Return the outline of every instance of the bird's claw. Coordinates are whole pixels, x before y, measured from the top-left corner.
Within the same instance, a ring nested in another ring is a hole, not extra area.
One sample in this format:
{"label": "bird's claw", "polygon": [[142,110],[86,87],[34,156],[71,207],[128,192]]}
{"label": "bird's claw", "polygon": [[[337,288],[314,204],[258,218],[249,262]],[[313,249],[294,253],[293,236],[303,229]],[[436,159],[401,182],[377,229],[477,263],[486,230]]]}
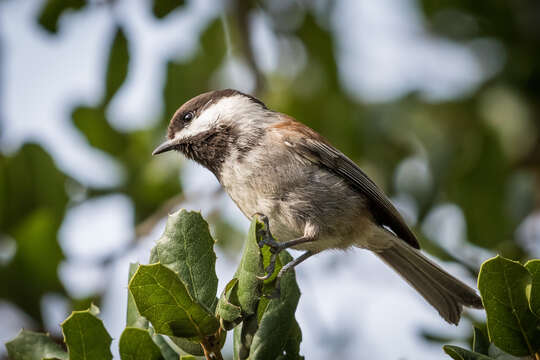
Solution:
{"label": "bird's claw", "polygon": [[258,235],[260,236],[260,240],[258,244],[261,249],[265,245],[269,246],[271,254],[269,265],[265,269],[265,275],[256,277],[261,280],[267,280],[271,278],[275,270],[275,266],[278,253],[284,249],[273,237],[270,231],[269,222],[268,218],[265,214],[257,213],[253,216],[257,216],[262,223],[263,221],[264,227],[258,230]]}

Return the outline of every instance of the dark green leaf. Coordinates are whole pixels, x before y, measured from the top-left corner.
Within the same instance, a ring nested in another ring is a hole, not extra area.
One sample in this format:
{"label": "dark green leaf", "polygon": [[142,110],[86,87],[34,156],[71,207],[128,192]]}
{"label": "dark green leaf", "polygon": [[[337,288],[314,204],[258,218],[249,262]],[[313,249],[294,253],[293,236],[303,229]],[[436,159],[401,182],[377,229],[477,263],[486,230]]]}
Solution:
{"label": "dark green leaf", "polygon": [[199,213],[186,211],[182,209],[173,214],[169,215],[165,231],[154,247],[152,259],[154,263],[158,261],[172,270],[179,276],[192,298],[198,303],[204,305],[209,311],[214,311],[217,301],[216,296],[218,280],[215,271],[216,256],[213,250],[214,242],[210,234],[208,225]]}
{"label": "dark green leaf", "polygon": [[474,325],[473,329],[474,333],[473,334],[473,351],[479,353],[486,355],[488,355],[489,347],[490,345],[489,340],[486,335],[481,329]]}
{"label": "dark green leaf", "polygon": [[147,330],[133,327],[127,327],[122,334],[119,341],[119,351],[122,360],[161,360],[165,358],[161,354],[159,347],[155,344]]}
{"label": "dark green leaf", "polygon": [[[259,328],[255,334],[251,345],[249,358],[250,360],[263,359],[274,359],[283,354],[286,345],[289,339],[287,336],[274,336],[277,334],[290,334],[295,325],[295,321],[294,316],[300,296],[300,292],[296,282],[294,270],[286,272],[281,281],[281,294],[280,298],[270,300],[259,323]],[[283,251],[279,255],[281,263],[285,264],[293,259],[287,252]],[[289,347],[289,349],[299,349],[299,342],[293,347]],[[299,356],[297,352],[296,354],[290,354],[290,358],[295,358]],[[297,340],[300,341],[301,337],[299,339],[296,333]]]}
{"label": "dark green leaf", "polygon": [[86,4],[86,0],[47,0],[43,5],[40,12],[38,16],[38,23],[46,30],[52,33],[56,33],[58,29],[58,21],[61,15],[66,11],[72,9],[77,10],[82,8]]}
{"label": "dark green leaf", "polygon": [[540,318],[540,260],[536,259],[534,260],[530,260],[524,265],[531,275],[531,279],[532,279],[530,288],[529,299],[529,303],[530,309],[536,316]]}
{"label": "dark green leaf", "polygon": [[33,332],[31,331],[23,330],[19,332],[16,338],[10,341],[5,344],[8,352],[8,356],[13,360],[40,360],[44,358],[57,358],[63,360],[68,360],[68,354],[46,334]]}
{"label": "dark green leaf", "polygon": [[293,325],[289,333],[287,341],[284,348],[284,354],[277,359],[282,360],[302,360],[305,358],[300,355],[300,344],[302,340],[302,333],[298,323],[295,319]]}
{"label": "dark green leaf", "polygon": [[231,296],[237,289],[238,279],[233,278],[226,286],[219,300],[218,304],[216,308],[216,315],[219,316],[220,320],[221,327],[226,330],[229,330],[233,328],[241,321],[242,315],[241,307],[235,304],[231,303]]}
{"label": "dark green leaf", "polygon": [[200,356],[204,355],[204,352],[200,344],[200,343],[192,341],[188,339],[179,337],[169,336],[170,340],[183,351],[189,354],[193,355]]}
{"label": "dark green leaf", "polygon": [[126,79],[129,65],[129,51],[127,39],[123,30],[119,26],[116,31],[110,50],[106,78],[106,86],[105,95],[103,103],[107,105],[114,95]]}
{"label": "dark green leaf", "polygon": [[517,356],[531,355],[540,347],[540,330],[538,330],[539,320],[530,312],[526,294],[526,287],[530,281],[530,274],[522,265],[516,262],[498,256],[483,263],[479,273],[478,285],[487,314],[487,326],[490,339],[494,344],[504,351]]}
{"label": "dark green leaf", "polygon": [[153,8],[152,8],[154,15],[158,18],[162,18],[166,16],[172,11],[178,7],[184,4],[184,0],[154,0],[153,3]]}
{"label": "dark green leaf", "polygon": [[204,307],[191,298],[184,284],[172,270],[158,263],[151,265],[141,265],[133,277],[129,285],[129,289],[133,296],[139,312],[151,322],[157,333],[173,336],[191,338],[201,338],[215,333],[219,326],[217,319]]}
{"label": "dark green leaf", "polygon": [[70,360],[101,360],[112,359],[112,355],[110,348],[112,339],[106,330],[101,320],[95,316],[99,313],[99,309],[92,305],[90,309],[83,311],[74,311],[61,325],[68,351]]}
{"label": "dark green leaf", "polygon": [[245,247],[238,269],[234,277],[238,279],[236,295],[238,300],[233,299],[233,303],[238,303],[243,313],[249,315],[255,313],[261,293],[262,281],[256,277],[263,274],[263,265],[257,239],[257,230],[264,225],[256,220],[252,220]]}
{"label": "dark green leaf", "polygon": [[[162,337],[164,336],[154,333],[153,329],[149,328],[149,324],[147,319],[140,315],[137,308],[131,292],[128,289],[127,317],[126,321],[127,327],[133,327],[143,329],[147,332],[153,341],[160,350],[160,352],[166,360],[174,360],[178,359],[178,355]],[[131,279],[138,268],[139,264],[135,263],[131,263],[129,269],[128,284]]]}
{"label": "dark green leaf", "polygon": [[[490,344],[488,354],[490,358],[497,360],[524,360],[524,358],[525,357],[519,357],[513,356],[503,351],[493,344]],[[530,357],[526,357],[525,359],[527,359]]]}
{"label": "dark green leaf", "polygon": [[450,345],[443,346],[443,350],[455,360],[492,360],[494,359],[485,355],[470,351],[456,346]]}
{"label": "dark green leaf", "polygon": [[250,354],[250,350],[255,333],[257,332],[258,326],[257,316],[254,314],[244,318],[241,324],[234,328],[234,360],[243,360],[248,359]]}

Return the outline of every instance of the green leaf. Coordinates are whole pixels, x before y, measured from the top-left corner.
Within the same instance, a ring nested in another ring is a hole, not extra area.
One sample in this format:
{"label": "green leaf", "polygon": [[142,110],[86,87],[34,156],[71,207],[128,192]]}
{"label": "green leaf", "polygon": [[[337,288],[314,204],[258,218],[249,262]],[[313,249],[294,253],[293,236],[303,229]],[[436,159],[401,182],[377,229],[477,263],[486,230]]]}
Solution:
{"label": "green leaf", "polygon": [[[263,359],[274,359],[282,355],[289,338],[288,336],[276,336],[276,334],[291,334],[294,328],[296,322],[294,316],[300,296],[300,291],[297,285],[294,270],[290,270],[281,278],[281,294],[280,298],[270,300],[259,323],[259,328],[255,334],[251,345],[249,358],[250,360]],[[293,259],[287,252],[283,251],[279,255],[281,263],[285,264]],[[297,336],[298,346],[289,347],[289,349],[299,349],[299,341],[302,339]],[[290,358],[299,357],[298,353],[294,354],[290,354]]]}
{"label": "green leaf", "polygon": [[105,95],[103,103],[107,105],[114,95],[122,85],[127,76],[129,63],[129,51],[127,39],[122,28],[118,27],[111,45],[110,50],[106,78],[106,86]]}
{"label": "green leaf", "polygon": [[486,355],[488,355],[489,347],[490,345],[489,340],[485,334],[481,329],[474,325],[473,330],[473,351],[479,353]]}
{"label": "green leaf", "polygon": [[253,314],[244,318],[241,324],[234,328],[234,337],[233,354],[235,360],[244,360],[249,358],[251,345],[255,334],[258,328],[257,316]]}
{"label": "green leaf", "polygon": [[525,290],[530,280],[530,274],[520,263],[498,256],[483,263],[479,273],[478,285],[487,315],[487,326],[490,339],[494,344],[504,351],[516,356],[533,355],[540,345],[540,330],[538,330],[539,320],[530,312]]}
{"label": "green leaf", "polygon": [[11,340],[5,344],[8,352],[8,356],[13,360],[40,360],[44,358],[57,358],[63,360],[68,360],[68,354],[46,334],[29,331],[25,330],[21,330],[15,339]]}
{"label": "green leaf", "polygon": [[490,358],[497,360],[524,360],[524,358],[523,357],[519,357],[513,356],[503,351],[493,344],[490,344],[488,354]]}
{"label": "green leaf", "polygon": [[238,279],[233,278],[226,286],[216,308],[216,315],[218,315],[220,319],[220,323],[222,328],[226,330],[230,330],[240,322],[242,318],[242,312],[240,306],[236,305],[231,302],[231,297],[233,293],[237,290]]}
{"label": "green leaf", "polygon": [[238,279],[236,295],[237,300],[233,301],[240,306],[244,314],[250,315],[255,313],[261,294],[262,281],[256,278],[263,273],[263,265],[258,244],[257,231],[264,225],[255,219],[251,223],[244,251],[237,271],[234,277]]}
{"label": "green leaf", "polygon": [[300,355],[300,344],[302,340],[302,333],[298,323],[295,318],[293,325],[289,333],[287,341],[284,348],[284,354],[277,359],[281,360],[302,360],[305,358]]}
{"label": "green leaf", "polygon": [[195,356],[191,355],[182,355],[180,358],[180,360],[196,360]]}
{"label": "green leaf", "polygon": [[184,0],[154,0],[153,3],[153,8],[152,6],[153,14],[158,18],[162,18],[166,16],[172,11],[178,7],[184,4]]}
{"label": "green leaf", "polygon": [[121,360],[153,360],[164,359],[158,346],[153,341],[147,330],[133,327],[127,327],[122,334],[119,341],[119,349]]}
{"label": "green leaf", "polygon": [[200,343],[192,341],[186,338],[170,336],[170,340],[180,349],[185,352],[192,355],[200,356],[204,355],[204,352]]}
{"label": "green leaf", "polygon": [[494,359],[485,355],[474,352],[461,348],[457,346],[449,345],[444,345],[443,350],[455,360],[492,360]]}
{"label": "green leaf", "polygon": [[169,215],[164,233],[157,242],[153,250],[152,262],[159,262],[175,272],[183,282],[192,298],[198,303],[204,305],[209,311],[214,311],[217,301],[216,296],[218,281],[215,271],[216,256],[213,250],[214,242],[207,223],[198,212],[190,212],[183,209]]}
{"label": "green leaf", "polygon": [[531,275],[532,280],[531,283],[529,295],[529,307],[533,314],[540,318],[540,262],[539,258],[534,260],[530,260],[524,265]]}
{"label": "green leaf", "polygon": [[172,336],[191,338],[201,338],[215,333],[219,327],[217,319],[203,306],[190,297],[186,287],[174,272],[160,263],[149,265],[141,265],[129,283],[129,289],[133,296],[139,312],[151,322],[157,333]]}
{"label": "green leaf", "polygon": [[[148,329],[148,320],[141,316],[136,306],[132,293],[128,290],[127,308],[126,321],[126,327],[134,327],[144,329]],[[138,263],[130,263],[129,270],[128,285],[136,271],[139,265]]]}
{"label": "green leaf", "polygon": [[[178,360],[178,354],[171,348],[162,335],[155,334],[153,330],[149,328],[149,324],[147,319],[140,315],[135,303],[133,296],[128,289],[127,311],[126,324],[127,327],[131,327],[143,329],[147,332],[153,341],[160,350],[160,352],[166,360]],[[129,269],[128,284],[136,271],[139,265],[138,263],[131,263]]]}
{"label": "green leaf", "polygon": [[112,355],[110,350],[110,346],[112,339],[106,330],[101,320],[96,317],[99,310],[96,306],[92,305],[90,309],[82,311],[74,311],[61,325],[65,342],[67,346],[70,360],[77,360],[81,359],[86,360],[99,360],[112,359]]}
{"label": "green leaf", "polygon": [[58,30],[58,21],[61,15],[66,11],[72,9],[76,10],[80,9],[85,6],[86,2],[85,0],[47,0],[43,5],[37,19],[39,24],[46,30],[52,33],[56,33]]}
{"label": "green leaf", "polygon": [[169,344],[166,340],[164,336],[154,333],[153,329],[151,328],[147,331],[149,331],[155,344],[160,348],[160,351],[163,356],[165,360],[177,360],[179,356],[179,352],[178,354]]}

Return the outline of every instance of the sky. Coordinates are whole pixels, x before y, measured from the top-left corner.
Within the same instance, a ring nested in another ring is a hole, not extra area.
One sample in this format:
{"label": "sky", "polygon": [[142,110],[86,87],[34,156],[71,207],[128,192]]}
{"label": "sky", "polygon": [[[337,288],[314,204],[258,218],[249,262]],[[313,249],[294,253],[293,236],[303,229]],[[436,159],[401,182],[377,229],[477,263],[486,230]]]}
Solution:
{"label": "sky", "polygon": [[[105,154],[92,148],[70,123],[70,109],[77,103],[96,104],[103,94],[104,57],[110,44],[115,18],[125,25],[132,49],[128,79],[107,110],[114,127],[125,131],[150,125],[162,111],[161,89],[165,79],[163,64],[169,59],[187,59],[196,51],[198,35],[210,19],[220,15],[220,9],[209,0],[188,2],[187,6],[161,21],[154,20],[144,0],[119,0],[112,12],[104,6],[62,16],[57,37],[46,34],[33,21],[42,1],[32,0],[7,0],[0,3],[0,32],[4,51],[1,64],[2,92],[0,111],[3,121],[0,150],[11,153],[27,141],[37,141],[50,152],[61,169],[84,184],[103,186],[118,183],[123,175],[119,166]],[[375,256],[365,251],[353,250],[345,252],[330,252],[311,258],[298,268],[297,277],[302,293],[296,316],[303,331],[302,353],[309,359],[343,358],[390,359],[431,359],[444,357],[440,346],[425,342],[419,332],[429,329],[442,336],[464,338],[470,333],[470,323],[465,320],[457,327],[446,324],[426,302]],[[337,52],[342,83],[352,96],[367,102],[391,101],[413,90],[431,102],[463,96],[485,81],[501,64],[493,63],[491,70],[481,66],[473,48],[428,36],[415,0],[339,0],[332,16],[331,29],[339,35]],[[133,209],[129,199],[119,194],[91,200],[70,209],[59,233],[60,243],[67,257],[58,272],[70,295],[84,296],[104,287],[106,291],[101,316],[114,339],[118,339],[124,325],[128,262],[146,262],[150,248],[163,230],[164,221],[134,250],[126,254],[104,269],[95,265],[95,260],[110,252],[121,248],[132,236]],[[217,206],[244,233],[249,223],[225,195],[213,202],[210,195],[219,185],[211,173],[196,165],[184,162],[182,179],[188,200],[184,207],[207,214]],[[424,225],[427,230],[447,226],[442,243],[457,251],[462,243],[465,224],[462,213],[453,204],[442,204]],[[257,60],[264,71],[276,71],[276,40],[268,29],[268,19],[257,13],[253,18]],[[57,294],[49,294],[42,304],[50,315],[47,319],[49,331],[59,332],[58,324],[67,316],[66,300]],[[242,67],[232,61],[223,66],[222,86],[233,86],[248,91],[253,87],[252,79],[242,74]],[[0,330],[1,343],[12,337],[28,321],[5,303],[0,303],[0,314],[10,325]],[[236,268],[237,260],[218,253],[217,268],[221,290]],[[474,281],[457,264],[442,264],[447,269],[474,286]],[[395,202],[407,208],[407,201],[396,197]],[[302,62],[302,47],[298,51],[299,67]],[[423,166],[409,160],[405,166]],[[117,340],[112,347],[117,357]],[[494,45],[490,51],[502,51]],[[409,207],[414,219],[413,204]]]}

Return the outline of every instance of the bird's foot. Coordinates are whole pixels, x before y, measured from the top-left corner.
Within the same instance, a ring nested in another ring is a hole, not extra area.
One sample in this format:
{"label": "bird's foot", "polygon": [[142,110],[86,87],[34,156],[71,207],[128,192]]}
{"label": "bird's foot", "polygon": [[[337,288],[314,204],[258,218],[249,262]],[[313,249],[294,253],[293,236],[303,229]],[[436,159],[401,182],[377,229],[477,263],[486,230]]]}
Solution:
{"label": "bird's foot", "polygon": [[285,248],[275,240],[270,231],[269,222],[268,217],[263,214],[257,213],[255,214],[264,225],[261,229],[258,230],[258,234],[260,238],[258,244],[261,249],[266,245],[269,246],[271,254],[269,265],[265,269],[265,275],[256,277],[261,280],[267,280],[274,274],[277,255]]}

